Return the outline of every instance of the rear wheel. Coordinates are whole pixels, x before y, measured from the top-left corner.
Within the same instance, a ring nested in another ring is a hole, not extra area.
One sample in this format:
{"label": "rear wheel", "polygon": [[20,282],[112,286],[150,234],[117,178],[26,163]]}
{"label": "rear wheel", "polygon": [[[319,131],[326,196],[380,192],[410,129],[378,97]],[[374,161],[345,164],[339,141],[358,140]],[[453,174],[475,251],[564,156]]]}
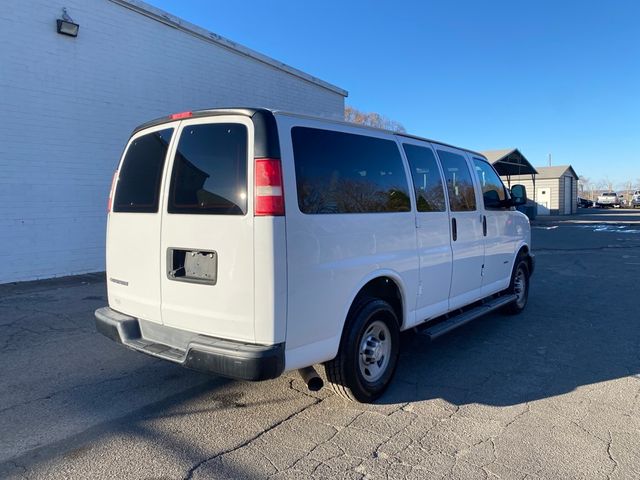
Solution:
{"label": "rear wheel", "polygon": [[508,294],[514,294],[516,297],[515,301],[504,307],[503,312],[512,315],[520,314],[525,308],[528,300],[529,286],[529,281],[530,277],[528,264],[524,256],[520,256],[516,262],[512,275],[510,285],[507,291]]}
{"label": "rear wheel", "polygon": [[389,303],[378,299],[366,299],[349,315],[338,354],[335,359],[325,363],[327,379],[336,393],[347,399],[364,403],[376,400],[387,388],[394,374],[399,354],[399,324],[396,314]]}

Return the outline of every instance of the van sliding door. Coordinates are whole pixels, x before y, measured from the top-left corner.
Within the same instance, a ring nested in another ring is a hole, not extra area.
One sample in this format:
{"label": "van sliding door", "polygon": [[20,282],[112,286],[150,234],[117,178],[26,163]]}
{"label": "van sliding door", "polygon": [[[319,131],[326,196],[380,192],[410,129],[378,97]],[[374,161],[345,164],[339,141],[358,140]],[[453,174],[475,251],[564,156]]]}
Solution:
{"label": "van sliding door", "polygon": [[417,244],[418,248],[420,272],[420,286],[417,299],[416,318],[417,322],[443,314],[448,311],[450,285],[452,270],[451,262],[452,252],[448,215],[441,171],[431,146],[425,143],[402,138],[403,149],[408,161],[413,181],[417,208],[416,219]]}
{"label": "van sliding door", "polygon": [[450,292],[449,297],[450,309],[458,308],[482,298],[481,290],[484,258],[483,216],[478,207],[479,200],[475,188],[471,170],[464,152],[437,144],[436,150],[442,166],[447,187],[450,215],[450,224],[453,258],[453,267]]}
{"label": "van sliding door", "polygon": [[511,275],[512,263],[520,236],[517,231],[518,221],[514,218],[518,214],[509,210],[511,209],[503,203],[509,197],[500,178],[493,168],[486,160],[476,157],[472,157],[475,171],[482,193],[483,200],[485,257],[482,288],[484,297],[500,291],[508,287]]}

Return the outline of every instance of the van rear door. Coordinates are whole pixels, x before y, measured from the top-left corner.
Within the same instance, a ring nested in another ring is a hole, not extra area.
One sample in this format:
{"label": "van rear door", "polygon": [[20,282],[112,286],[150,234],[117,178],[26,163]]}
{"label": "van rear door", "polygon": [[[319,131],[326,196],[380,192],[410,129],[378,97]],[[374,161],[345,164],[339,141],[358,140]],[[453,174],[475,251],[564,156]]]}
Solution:
{"label": "van rear door", "polygon": [[111,210],[108,217],[106,258],[109,304],[113,309],[132,316],[161,324],[160,277],[160,246],[162,190],[162,179],[171,140],[179,124],[174,122],[146,129],[133,135],[127,146],[118,170],[115,175],[112,189]]}
{"label": "van rear door", "polygon": [[171,154],[172,160],[164,183],[165,195],[165,207],[162,214],[162,231],[160,243],[160,278],[162,302],[162,317],[164,325],[225,339],[252,342],[254,338],[254,234],[253,198],[248,187],[253,183],[253,149],[254,127],[250,118],[242,115],[224,115],[186,120],[180,124]]}

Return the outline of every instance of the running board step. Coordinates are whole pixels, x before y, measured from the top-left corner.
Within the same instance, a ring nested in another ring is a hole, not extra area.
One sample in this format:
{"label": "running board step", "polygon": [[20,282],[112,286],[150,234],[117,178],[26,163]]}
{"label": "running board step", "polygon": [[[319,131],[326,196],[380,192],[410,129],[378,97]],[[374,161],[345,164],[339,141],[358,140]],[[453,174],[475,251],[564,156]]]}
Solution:
{"label": "running board step", "polygon": [[460,314],[452,317],[444,321],[427,328],[419,333],[433,340],[451,331],[493,311],[501,308],[511,303],[516,300],[516,295],[510,294],[493,299]]}

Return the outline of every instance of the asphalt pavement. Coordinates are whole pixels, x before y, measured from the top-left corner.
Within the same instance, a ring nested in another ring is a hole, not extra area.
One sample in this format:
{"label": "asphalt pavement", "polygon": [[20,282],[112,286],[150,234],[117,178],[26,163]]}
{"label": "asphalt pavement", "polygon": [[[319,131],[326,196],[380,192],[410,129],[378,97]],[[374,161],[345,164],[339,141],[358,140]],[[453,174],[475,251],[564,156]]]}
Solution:
{"label": "asphalt pavement", "polygon": [[391,388],[374,406],[348,403],[326,389],[310,394],[295,372],[272,381],[252,383],[207,376],[125,349],[94,332],[93,311],[106,303],[104,277],[99,274],[0,286],[0,478],[121,478],[125,479],[252,478],[454,478],[467,479],[606,478],[617,479],[640,478],[640,234],[640,210],[590,210],[571,217],[539,218],[533,225],[533,247],[538,259],[526,312],[516,317],[492,314],[433,342],[414,334],[404,335],[400,364]]}

